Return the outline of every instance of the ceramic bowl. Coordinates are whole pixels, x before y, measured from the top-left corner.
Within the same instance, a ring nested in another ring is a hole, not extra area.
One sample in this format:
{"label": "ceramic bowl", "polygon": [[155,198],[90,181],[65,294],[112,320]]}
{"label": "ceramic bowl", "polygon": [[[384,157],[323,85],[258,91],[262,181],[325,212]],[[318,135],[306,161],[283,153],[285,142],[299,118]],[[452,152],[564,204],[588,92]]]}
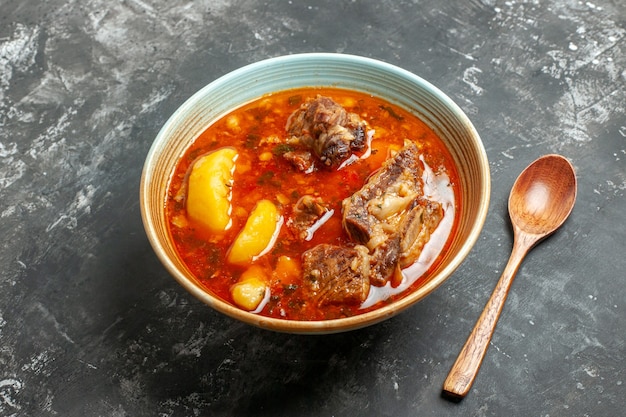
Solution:
{"label": "ceramic bowl", "polygon": [[[158,257],[169,272],[184,288],[209,306],[235,319],[264,328],[283,332],[311,334],[340,332],[368,326],[394,316],[422,299],[448,279],[466,257],[477,239],[485,221],[490,197],[490,176],[487,156],[478,133],[464,112],[447,96],[428,82],[410,72],[389,64],[368,58],[342,54],[313,53],[277,57],[248,65],[221,77],[194,94],[172,115],[159,132],[147,156],[142,174],[140,190],[141,213],[147,236]],[[239,309],[207,292],[185,266],[177,254],[168,229],[164,208],[169,182],[179,159],[194,140],[214,121],[229,111],[266,94],[278,91],[310,86],[327,86],[362,91],[381,97],[416,114],[433,129],[447,145],[459,171],[462,200],[458,226],[450,244],[441,261],[422,286],[407,296],[373,311],[347,318],[321,321],[299,321],[268,318]]]}

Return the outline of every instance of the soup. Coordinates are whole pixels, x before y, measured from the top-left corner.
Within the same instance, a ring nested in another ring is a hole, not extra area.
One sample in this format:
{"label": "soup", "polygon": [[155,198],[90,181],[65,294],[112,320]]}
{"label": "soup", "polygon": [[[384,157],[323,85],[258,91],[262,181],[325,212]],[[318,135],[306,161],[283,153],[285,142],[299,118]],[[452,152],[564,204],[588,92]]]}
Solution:
{"label": "soup", "polygon": [[369,311],[409,293],[428,279],[428,271],[435,266],[456,226],[456,215],[462,201],[457,188],[458,175],[451,156],[438,136],[416,116],[383,100],[364,93],[330,88],[303,88],[267,95],[230,112],[208,127],[194,142],[181,158],[169,184],[166,211],[171,235],[180,257],[205,289],[231,304],[264,316],[294,320],[322,320],[346,317]]}

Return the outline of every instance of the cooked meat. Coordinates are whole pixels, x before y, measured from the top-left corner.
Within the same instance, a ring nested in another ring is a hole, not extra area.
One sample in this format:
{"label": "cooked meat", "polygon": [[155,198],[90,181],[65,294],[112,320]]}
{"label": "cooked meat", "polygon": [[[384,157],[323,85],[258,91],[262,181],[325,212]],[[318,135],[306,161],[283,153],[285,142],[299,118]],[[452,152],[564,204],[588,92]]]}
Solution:
{"label": "cooked meat", "polygon": [[384,286],[392,275],[395,273],[398,268],[400,255],[401,238],[399,234],[394,234],[374,249],[370,256],[370,283],[375,286]]}
{"label": "cooked meat", "polygon": [[294,167],[300,171],[306,173],[311,173],[314,169],[314,164],[313,155],[309,151],[295,150],[293,151],[285,152],[283,155],[284,158],[291,163]]}
{"label": "cooked meat", "polygon": [[400,243],[400,254],[399,265],[403,268],[413,264],[419,257],[424,246],[430,239],[431,235],[437,227],[442,219],[444,214],[441,204],[420,197],[414,200],[411,206],[404,217],[402,228],[401,230],[402,236]]}
{"label": "cooked meat", "polygon": [[393,274],[397,273],[398,268],[404,268],[414,263],[419,257],[423,248],[443,217],[443,210],[440,204],[417,196],[410,204],[401,215],[391,218],[386,222],[378,223],[375,227],[377,239],[373,239],[368,242],[368,246],[373,246],[370,257],[371,261],[370,283],[376,286],[384,286]]}
{"label": "cooked meat", "polygon": [[318,95],[315,99],[308,99],[300,108],[290,115],[286,125],[286,129],[291,138],[289,139],[290,143],[300,143],[311,149],[324,165],[334,167],[338,166],[355,152],[363,151],[367,147],[366,130],[366,123],[355,113],[348,112],[340,105],[330,98]]}
{"label": "cooked meat", "polygon": [[[361,189],[342,202],[344,228],[357,246],[353,248],[324,244],[319,245],[303,253],[303,269],[306,286],[319,305],[362,303],[367,297],[370,285],[384,286],[391,280],[392,285],[398,284],[402,278],[401,269],[408,266],[417,260],[423,248],[443,217],[443,210],[440,204],[423,198],[422,167],[416,145],[408,140],[402,149],[384,163],[380,170],[371,177]],[[320,215],[324,210],[312,196],[299,202],[299,212],[304,225]]]}
{"label": "cooked meat", "polygon": [[293,209],[293,215],[288,221],[288,226],[294,230],[302,240],[310,240],[317,229],[332,215],[334,211],[328,209],[324,204],[321,198],[317,198],[310,195],[305,195],[298,200]]}
{"label": "cooked meat", "polygon": [[379,240],[385,240],[385,227],[381,227],[392,220],[394,214],[402,212],[417,196],[422,194],[422,174],[423,168],[419,159],[417,146],[412,142],[407,141],[404,147],[391,158],[386,161],[378,172],[372,176],[364,186],[350,197],[345,199],[342,204],[344,228],[354,241],[361,244],[367,244],[371,251]]}
{"label": "cooked meat", "polygon": [[321,244],[303,253],[303,281],[306,289],[319,306],[334,304],[360,304],[367,298],[370,286],[369,275],[369,259],[367,247],[359,246],[351,248],[327,244]]}
{"label": "cooked meat", "polygon": [[414,143],[407,141],[404,147],[394,156],[386,161],[378,172],[370,178],[364,186],[350,197],[345,199],[342,204],[344,228],[354,242],[367,246],[372,262],[370,280],[373,285],[381,286],[386,284],[398,267],[405,267],[416,261],[425,244],[443,216],[443,211],[439,203],[429,201],[423,198],[422,181],[421,177],[423,169],[419,157],[417,147]]}

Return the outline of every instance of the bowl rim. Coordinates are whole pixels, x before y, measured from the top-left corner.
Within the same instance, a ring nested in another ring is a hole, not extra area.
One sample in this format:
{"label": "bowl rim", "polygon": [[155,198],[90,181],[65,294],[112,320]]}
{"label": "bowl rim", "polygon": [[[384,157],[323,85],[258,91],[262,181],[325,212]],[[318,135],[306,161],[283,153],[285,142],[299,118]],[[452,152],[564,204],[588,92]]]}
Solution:
{"label": "bowl rim", "polygon": [[[160,129],[146,156],[140,182],[140,205],[142,221],[149,241],[158,258],[172,276],[191,294],[210,307],[230,317],[261,328],[288,333],[313,334],[336,333],[365,327],[379,322],[398,314],[430,294],[451,276],[465,259],[475,244],[485,223],[490,201],[491,188],[489,164],[483,142],[469,118],[455,102],[438,88],[418,75],[392,64],[375,59],[356,55],[337,53],[315,53],[285,55],[266,59],[248,64],[223,75],[198,90],[181,104]],[[151,196],[149,183],[152,178],[151,170],[168,135],[183,116],[189,113],[209,93],[244,75],[266,68],[288,64],[294,60],[347,63],[372,67],[380,71],[393,74],[417,85],[439,100],[463,125],[473,138],[473,146],[477,149],[478,165],[484,168],[480,185],[484,191],[477,209],[477,216],[466,239],[461,244],[456,254],[434,278],[428,280],[420,287],[420,291],[414,291],[389,304],[365,313],[339,319],[303,321],[266,317],[240,309],[210,294],[182,273],[168,256],[153,227],[155,220],[148,207]]]}

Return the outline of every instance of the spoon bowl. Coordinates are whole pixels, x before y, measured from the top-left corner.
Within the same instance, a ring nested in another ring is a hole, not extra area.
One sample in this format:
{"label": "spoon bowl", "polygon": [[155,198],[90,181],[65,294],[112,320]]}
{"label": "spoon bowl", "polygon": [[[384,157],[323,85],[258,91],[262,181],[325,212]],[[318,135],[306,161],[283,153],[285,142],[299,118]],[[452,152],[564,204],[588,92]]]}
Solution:
{"label": "spoon bowl", "polygon": [[508,204],[510,218],[513,225],[519,227],[523,232],[534,235],[546,236],[558,229],[568,217],[573,207],[577,190],[574,170],[570,162],[565,158],[559,155],[550,154],[537,159],[522,172],[513,185]]}
{"label": "spoon bowl", "polygon": [[530,164],[517,178],[511,190],[508,206],[514,233],[514,241],[511,256],[491,296],[443,384],[443,394],[448,398],[459,401],[465,397],[474,381],[483,360],[515,275],[528,251],[540,241],[558,229],[566,220],[573,208],[577,192],[577,184],[574,168],[568,160],[560,155],[550,154],[542,157]]}

